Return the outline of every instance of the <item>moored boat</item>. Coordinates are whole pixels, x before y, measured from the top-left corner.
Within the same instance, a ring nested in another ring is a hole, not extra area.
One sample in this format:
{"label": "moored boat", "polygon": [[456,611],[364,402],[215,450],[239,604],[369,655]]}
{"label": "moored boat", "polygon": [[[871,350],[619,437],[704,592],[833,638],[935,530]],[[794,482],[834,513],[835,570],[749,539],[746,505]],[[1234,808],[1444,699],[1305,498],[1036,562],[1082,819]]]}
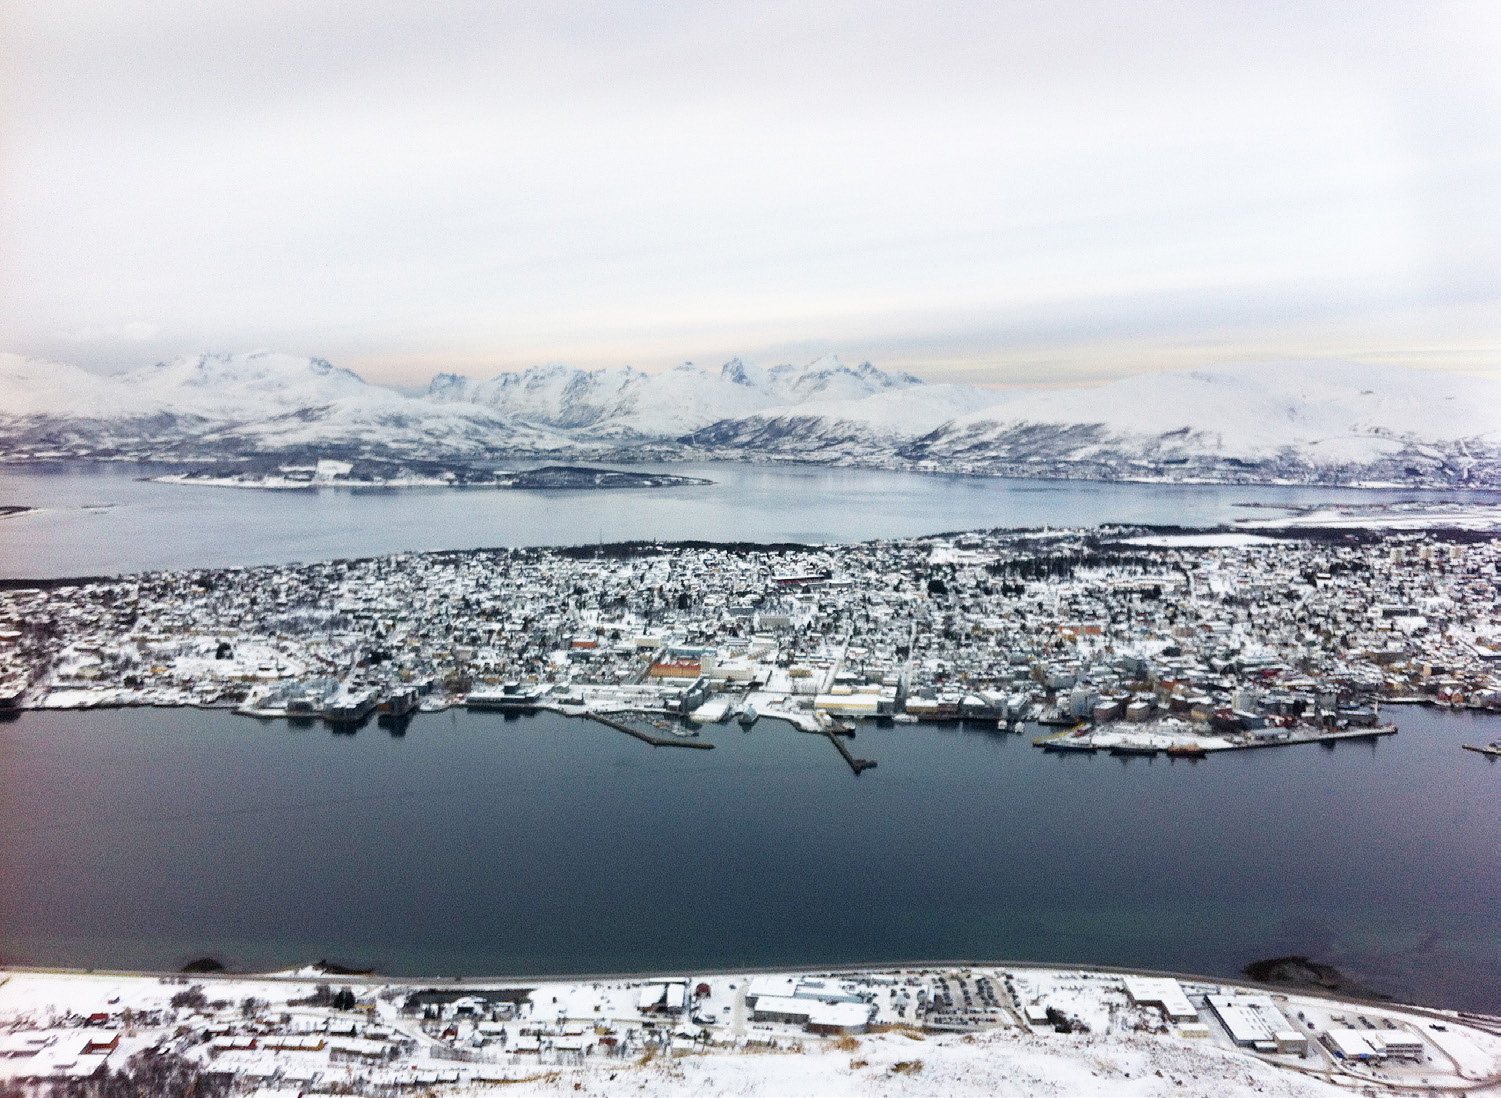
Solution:
{"label": "moored boat", "polygon": [[507,710],[521,712],[535,711],[539,707],[548,688],[542,685],[526,686],[514,682],[504,684],[500,690],[481,690],[469,692],[465,700],[466,707],[473,710]]}
{"label": "moored boat", "polygon": [[1123,743],[1110,746],[1110,754],[1116,756],[1133,756],[1154,757],[1160,752],[1158,747],[1150,745]]}
{"label": "moored boat", "polygon": [[1165,754],[1171,757],[1200,759],[1207,757],[1207,750],[1195,742],[1190,744],[1174,744],[1166,748]]}
{"label": "moored boat", "polygon": [[1067,753],[1072,752],[1093,754],[1098,750],[1097,746],[1090,742],[1067,739],[1048,739],[1041,742],[1044,752]]}

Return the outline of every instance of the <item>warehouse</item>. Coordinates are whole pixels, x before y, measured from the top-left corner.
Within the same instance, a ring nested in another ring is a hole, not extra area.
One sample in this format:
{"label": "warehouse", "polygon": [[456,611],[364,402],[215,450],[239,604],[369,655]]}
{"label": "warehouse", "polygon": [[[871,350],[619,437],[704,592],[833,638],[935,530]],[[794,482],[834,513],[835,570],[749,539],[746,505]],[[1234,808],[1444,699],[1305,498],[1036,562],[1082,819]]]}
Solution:
{"label": "warehouse", "polygon": [[1159,1008],[1169,1020],[1193,1022],[1198,1020],[1198,1014],[1184,993],[1178,980],[1169,978],[1126,976],[1125,986],[1129,999],[1133,1004]]}
{"label": "warehouse", "polygon": [[1208,1004],[1236,1045],[1265,1053],[1300,1054],[1306,1051],[1306,1038],[1293,1029],[1269,997],[1265,995],[1212,995],[1206,996]]}

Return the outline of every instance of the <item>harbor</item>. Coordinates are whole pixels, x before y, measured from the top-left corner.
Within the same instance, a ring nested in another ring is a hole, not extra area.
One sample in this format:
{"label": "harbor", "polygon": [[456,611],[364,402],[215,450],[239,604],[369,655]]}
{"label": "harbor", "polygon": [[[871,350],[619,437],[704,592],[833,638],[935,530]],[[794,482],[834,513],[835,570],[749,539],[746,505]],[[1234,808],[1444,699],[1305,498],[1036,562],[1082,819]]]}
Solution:
{"label": "harbor", "polygon": [[715,745],[709,742],[694,739],[678,737],[656,737],[624,723],[591,711],[585,711],[577,715],[626,734],[649,744],[654,747],[675,747],[712,750]]}

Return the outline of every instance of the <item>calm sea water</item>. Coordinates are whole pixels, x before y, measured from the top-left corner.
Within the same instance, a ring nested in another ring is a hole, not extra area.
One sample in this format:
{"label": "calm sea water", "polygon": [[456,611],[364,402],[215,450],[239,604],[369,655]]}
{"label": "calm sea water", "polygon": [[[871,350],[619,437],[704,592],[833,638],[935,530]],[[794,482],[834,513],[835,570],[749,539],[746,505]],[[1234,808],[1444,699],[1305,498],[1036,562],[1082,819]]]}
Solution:
{"label": "calm sea water", "polygon": [[[718,464],[620,467],[656,469],[712,479],[713,486],[674,489],[567,492],[417,490],[268,492],[159,484],[140,479],[154,470],[137,466],[0,466],[0,503],[42,507],[38,513],[0,520],[0,578],[104,574],[176,567],[219,567],[364,556],[409,550],[572,544],[639,539],[680,539],[823,542],[906,536],[998,526],[1091,525],[1106,522],[1212,525],[1252,513],[1236,503],[1360,502],[1414,495],[1360,490],[1122,484],[1075,481],[1031,481],[802,466]],[[1425,498],[1501,500],[1501,493],[1424,493]]]}
{"label": "calm sea water", "polygon": [[459,712],[420,717],[399,739],[372,725],[352,736],[195,710],[137,710],[27,715],[0,725],[0,959],[32,963],[169,968],[206,953],[250,969],[328,958],[402,974],[526,974],[962,958],[1095,962],[1231,975],[1249,960],[1294,951],[1329,961],[1392,993],[1464,1007],[1501,1010],[1501,767],[1458,746],[1498,735],[1496,721],[1420,710],[1394,711],[1402,733],[1377,743],[1233,753],[1199,762],[1043,755],[1024,737],[948,727],[861,728],[856,745],[881,767],[855,778],[827,742],[775,722],[709,728],[715,752],[656,749],[601,727],[548,714],[518,719]]}

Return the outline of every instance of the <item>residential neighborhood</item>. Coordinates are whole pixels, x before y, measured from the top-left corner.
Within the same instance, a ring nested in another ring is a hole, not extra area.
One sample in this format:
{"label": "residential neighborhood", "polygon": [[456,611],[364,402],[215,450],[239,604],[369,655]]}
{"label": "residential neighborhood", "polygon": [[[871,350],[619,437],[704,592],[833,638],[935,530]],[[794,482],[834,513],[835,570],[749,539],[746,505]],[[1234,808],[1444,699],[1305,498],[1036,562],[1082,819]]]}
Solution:
{"label": "residential neighborhood", "polygon": [[644,716],[682,737],[713,721],[780,717],[810,731],[841,731],[851,720],[980,721],[1045,731],[1038,744],[1051,749],[1194,752],[1389,730],[1380,707],[1410,703],[1501,710],[1501,540],[1479,533],[1328,531],[1293,537],[1104,528],[998,531],[842,545],[617,545],[424,553],[257,568],[171,571],[71,581],[6,581],[0,598],[0,702],[12,709],[192,704],[352,728],[374,716],[393,726],[412,713],[455,706]]}

